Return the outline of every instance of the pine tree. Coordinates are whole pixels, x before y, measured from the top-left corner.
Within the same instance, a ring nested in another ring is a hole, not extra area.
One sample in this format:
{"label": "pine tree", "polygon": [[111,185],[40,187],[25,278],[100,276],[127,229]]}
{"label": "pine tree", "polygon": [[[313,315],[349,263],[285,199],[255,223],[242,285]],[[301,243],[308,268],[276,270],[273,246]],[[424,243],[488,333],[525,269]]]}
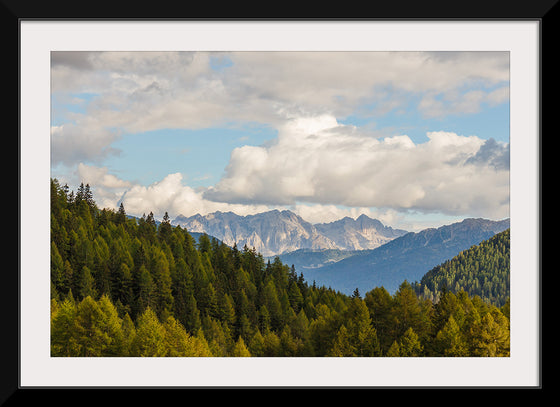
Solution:
{"label": "pine tree", "polygon": [[152,357],[160,357],[166,355],[165,336],[166,336],[165,329],[159,321],[156,315],[149,306],[138,318],[138,326],[136,331],[136,335],[132,344],[131,356]]}
{"label": "pine tree", "polygon": [[296,281],[290,281],[288,289],[288,296],[291,307],[295,313],[298,313],[301,308],[303,304],[304,299],[302,294]]}
{"label": "pine tree", "polygon": [[259,330],[257,329],[251,339],[249,343],[249,350],[252,356],[256,356],[259,357],[264,356],[265,352],[265,345],[264,338]]}
{"label": "pine tree", "polygon": [[263,337],[264,343],[264,355],[262,356],[269,357],[274,357],[281,356],[282,349],[280,339],[277,334],[269,330]]}
{"label": "pine tree", "polygon": [[489,312],[484,315],[480,321],[471,328],[471,334],[473,339],[472,348],[472,355],[476,356],[493,357],[500,357],[509,356],[510,352],[509,347],[510,336],[507,327],[507,319],[498,311],[493,314]]}
{"label": "pine tree", "polygon": [[78,291],[76,284],[74,282],[75,278],[74,275],[74,271],[72,268],[72,266],[68,260],[64,260],[64,271],[62,277],[62,294],[68,294],[71,290]]}
{"label": "pine tree", "polygon": [[154,297],[154,305],[153,309],[161,320],[165,320],[169,316],[171,316],[173,308],[172,284],[168,259],[164,252],[156,246],[152,246],[151,271],[155,288]]}
{"label": "pine tree", "polygon": [[174,316],[184,325],[186,325],[189,311],[189,304],[190,298],[194,293],[192,277],[192,272],[183,258],[179,258],[176,263],[175,273],[172,276],[172,293],[174,300]]}
{"label": "pine tree", "polygon": [[64,291],[64,262],[62,258],[54,241],[51,244],[51,282],[54,288],[55,292],[51,292],[51,299],[56,293]]}
{"label": "pine tree", "polygon": [[368,309],[364,302],[357,296],[354,295],[346,313],[345,323],[348,329],[349,340],[356,356],[378,356],[380,350],[376,331],[372,324]]}
{"label": "pine tree", "polygon": [[83,266],[77,280],[77,287],[78,299],[82,299],[88,297],[88,296],[93,297],[97,297],[97,292],[95,288],[95,281],[90,270],[88,266]]}
{"label": "pine tree", "polygon": [[290,325],[291,331],[295,337],[301,339],[304,343],[308,342],[309,336],[309,320],[306,315],[304,310],[302,308]]}
{"label": "pine tree", "polygon": [[137,286],[135,314],[136,315],[143,313],[148,307],[152,308],[155,304],[155,295],[154,293],[156,288],[150,273],[144,265],[142,265],[139,270],[137,274]]}
{"label": "pine tree", "polygon": [[232,298],[229,294],[225,293],[224,295],[218,296],[218,312],[220,321],[225,324],[230,328],[233,326],[236,320],[236,315],[235,311],[234,302]]}
{"label": "pine tree", "polygon": [[51,356],[56,357],[60,357],[77,356],[78,348],[75,317],[76,319],[76,309],[75,302],[71,299],[67,298],[60,304],[56,308],[56,312],[51,313]]}
{"label": "pine tree", "polygon": [[420,342],[418,336],[412,328],[408,328],[402,337],[400,341],[400,347],[399,345],[400,352],[400,356],[409,357],[415,357],[422,356],[423,346]]}
{"label": "pine tree", "polygon": [[106,335],[108,339],[107,341],[107,345],[102,351],[103,356],[120,356],[125,354],[126,342],[123,330],[123,322],[121,318],[119,318],[117,310],[107,295],[103,295],[97,302],[103,316],[100,322],[101,327],[100,328]]}
{"label": "pine tree", "polygon": [[452,315],[451,315],[445,325],[437,334],[434,345],[436,351],[436,355],[450,357],[461,357],[468,356],[468,347],[462,335],[459,327]]}
{"label": "pine tree", "polygon": [[386,354],[387,357],[402,357],[399,343],[395,340],[391,345],[388,350]]}
{"label": "pine tree", "polygon": [[170,218],[167,211],[166,211],[160,224],[158,228],[158,235],[159,239],[165,242],[169,242],[172,232],[172,228],[170,222]]}
{"label": "pine tree", "polygon": [[272,330],[277,331],[281,328],[283,319],[282,306],[279,300],[275,283],[271,277],[268,282],[264,288],[263,295],[263,304],[266,308],[269,313],[270,317],[270,326]]}
{"label": "pine tree", "polygon": [[97,209],[89,183],[85,185],[85,186],[83,194],[83,198],[85,202],[90,208],[92,210],[92,214],[94,214],[95,213]]}
{"label": "pine tree", "polygon": [[136,328],[131,318],[128,313],[124,315],[122,321],[123,343],[122,353],[118,356],[127,356],[131,355],[132,349],[132,345],[135,339],[136,335]]}
{"label": "pine tree", "polygon": [[390,334],[392,326],[393,316],[392,318],[393,299],[387,290],[382,287],[377,287],[365,294],[364,301],[369,311],[373,326],[378,334],[381,349],[385,351],[389,348],[392,343],[393,339]]}
{"label": "pine tree", "polygon": [[357,356],[356,353],[355,348],[351,345],[348,331],[343,324],[338,331],[335,337],[332,348],[328,351],[327,356],[334,357],[344,357]]}
{"label": "pine tree", "polygon": [[217,320],[208,315],[206,315],[203,319],[202,323],[205,337],[208,341],[210,349],[213,355],[218,356],[227,356],[232,344],[232,340],[229,329],[225,327]]}
{"label": "pine tree", "polygon": [[194,343],[181,324],[173,317],[169,317],[165,322],[163,326],[165,332],[164,339],[166,351],[165,356],[174,357],[182,357],[193,356],[196,352],[194,348]]}
{"label": "pine tree", "polygon": [[231,356],[238,357],[251,357],[251,354],[244,342],[242,337],[239,337],[235,344],[233,351],[233,355]]}
{"label": "pine tree", "polygon": [[119,354],[122,346],[123,337],[120,318],[119,320],[116,310],[105,295],[98,304],[92,297],[86,296],[77,307],[76,316],[76,329],[78,349],[78,354],[75,356],[115,356]]}
{"label": "pine tree", "polygon": [[115,223],[118,224],[124,224],[126,221],[126,213],[123,202],[121,202],[118,209],[117,215],[115,219]]}
{"label": "pine tree", "polygon": [[201,328],[202,324],[201,319],[201,315],[199,309],[198,309],[196,300],[191,293],[188,300],[186,305],[184,325],[187,330],[192,333],[197,332]]}
{"label": "pine tree", "polygon": [[202,328],[200,328],[197,333],[195,337],[190,337],[195,339],[194,342],[194,348],[196,353],[192,356],[206,357],[210,357],[214,356],[212,353],[208,343],[203,334]]}
{"label": "pine tree", "polygon": [[393,339],[399,339],[410,327],[419,334],[423,335],[428,329],[429,322],[422,314],[422,309],[419,300],[409,282],[404,281],[394,295],[394,301],[391,314],[392,322],[391,333]]}
{"label": "pine tree", "polygon": [[269,311],[265,304],[264,304],[259,308],[258,315],[258,329],[263,332],[267,332],[270,330],[271,326],[270,327],[271,320]]}

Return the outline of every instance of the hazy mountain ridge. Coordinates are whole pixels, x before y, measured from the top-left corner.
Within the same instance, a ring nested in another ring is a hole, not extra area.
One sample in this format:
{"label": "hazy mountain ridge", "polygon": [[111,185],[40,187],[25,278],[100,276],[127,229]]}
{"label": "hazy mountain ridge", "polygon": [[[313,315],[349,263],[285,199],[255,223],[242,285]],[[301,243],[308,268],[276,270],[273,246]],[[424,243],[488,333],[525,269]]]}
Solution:
{"label": "hazy mountain ridge", "polygon": [[307,281],[315,280],[320,285],[326,285],[346,293],[351,293],[355,288],[359,288],[360,292],[366,292],[377,286],[383,286],[390,292],[394,292],[404,280],[413,282],[421,279],[424,274],[434,267],[446,260],[510,227],[510,219],[498,221],[468,218],[460,222],[436,228],[430,228],[417,232],[410,232],[375,249],[362,251],[358,254],[341,260],[335,263],[326,265],[321,268],[302,270]]}
{"label": "hazy mountain ridge", "polygon": [[307,269],[316,269],[339,261],[349,257],[361,254],[363,252],[359,250],[325,249],[298,249],[298,250],[282,254],[278,256],[284,264],[293,265],[298,272],[303,272]]}

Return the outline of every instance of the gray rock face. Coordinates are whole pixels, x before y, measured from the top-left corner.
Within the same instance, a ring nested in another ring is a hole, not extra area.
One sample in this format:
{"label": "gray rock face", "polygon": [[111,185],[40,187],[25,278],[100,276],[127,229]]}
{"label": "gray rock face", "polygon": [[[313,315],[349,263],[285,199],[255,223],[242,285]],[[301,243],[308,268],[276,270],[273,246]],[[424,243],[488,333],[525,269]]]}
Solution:
{"label": "gray rock face", "polygon": [[319,249],[333,249],[337,247],[332,240],[320,234],[314,226],[292,212],[275,210],[254,215],[240,216],[233,213],[216,212],[203,216],[197,215],[187,218],[179,215],[172,223],[193,232],[204,232],[216,237],[232,247],[234,243],[240,248],[245,247],[254,248],[264,256],[272,256],[302,248]]}
{"label": "gray rock face", "polygon": [[378,220],[370,218],[365,215],[361,215],[355,220],[351,218],[347,217],[331,223],[324,223],[315,225],[318,231],[335,242],[337,248],[345,250],[360,250],[373,249],[407,233],[405,230],[395,229],[385,226]]}
{"label": "gray rock face", "polygon": [[287,210],[282,211],[274,210],[253,215],[240,216],[230,212],[216,212],[203,216],[198,214],[187,218],[181,215],[172,221],[172,225],[178,225],[192,232],[202,232],[214,236],[232,247],[235,242],[240,249],[245,245],[250,248],[254,247],[259,252],[266,257],[294,251],[300,249],[333,249],[354,250],[373,249],[407,232],[384,226],[381,222],[363,215],[356,220],[347,217],[332,223],[313,225],[294,213]]}

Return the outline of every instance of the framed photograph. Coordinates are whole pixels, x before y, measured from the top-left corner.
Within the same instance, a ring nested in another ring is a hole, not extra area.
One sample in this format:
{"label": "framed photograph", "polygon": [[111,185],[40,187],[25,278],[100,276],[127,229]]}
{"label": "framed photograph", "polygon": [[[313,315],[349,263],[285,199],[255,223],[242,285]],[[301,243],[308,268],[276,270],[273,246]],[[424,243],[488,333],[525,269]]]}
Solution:
{"label": "framed photograph", "polygon": [[541,19],[499,20],[20,20],[20,211],[19,388],[157,388],[292,387],[296,388],[537,387],[541,386],[540,251],[541,72]]}

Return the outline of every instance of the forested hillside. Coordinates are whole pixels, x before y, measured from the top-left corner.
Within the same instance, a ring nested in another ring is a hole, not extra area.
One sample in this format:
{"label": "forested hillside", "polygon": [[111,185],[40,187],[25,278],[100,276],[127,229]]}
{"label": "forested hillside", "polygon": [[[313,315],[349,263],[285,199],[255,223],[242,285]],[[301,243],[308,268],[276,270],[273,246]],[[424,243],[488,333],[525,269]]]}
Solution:
{"label": "forested hillside", "polygon": [[320,283],[337,289],[350,295],[356,286],[362,291],[368,290],[375,286],[384,286],[392,295],[403,281],[419,281],[427,271],[454,257],[459,253],[509,228],[509,219],[498,221],[476,218],[467,218],[462,221],[436,228],[430,228],[415,232],[408,233],[372,250],[360,251],[354,255],[333,263],[327,264],[320,268],[303,270],[305,278],[309,281],[315,280]]}
{"label": "forested hillside", "polygon": [[352,296],[342,294],[331,289],[308,284],[295,270],[276,259],[266,262],[256,250],[232,248],[203,234],[197,243],[185,229],[171,226],[168,215],[157,225],[151,213],[138,219],[127,217],[123,204],[118,211],[97,208],[89,187],[82,184],[76,193],[52,179],[51,187],[51,356],[440,356],[509,356],[509,312],[464,293],[441,292],[437,303],[417,296],[412,286],[405,281],[392,296],[380,286],[362,295],[356,290]]}
{"label": "forested hillside", "polygon": [[460,253],[452,259],[434,268],[424,275],[420,282],[414,285],[416,292],[426,298],[437,299],[443,287],[453,292],[464,290],[471,296],[475,295],[479,296],[486,302],[501,306],[508,301],[510,293],[510,228]]}

